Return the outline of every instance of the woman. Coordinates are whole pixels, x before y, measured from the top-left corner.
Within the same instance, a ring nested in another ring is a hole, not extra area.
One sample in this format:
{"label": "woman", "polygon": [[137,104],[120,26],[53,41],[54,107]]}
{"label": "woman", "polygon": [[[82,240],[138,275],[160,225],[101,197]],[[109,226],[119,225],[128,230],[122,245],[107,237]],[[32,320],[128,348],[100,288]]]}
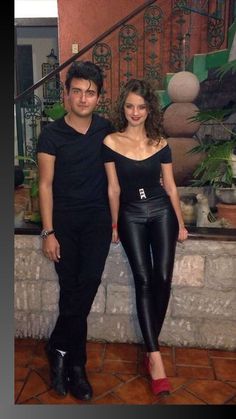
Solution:
{"label": "woman", "polygon": [[[169,393],[170,385],[166,376],[159,348],[158,339],[164,320],[169,300],[176,245],[177,240],[184,241],[187,237],[188,233],[184,226],[178,194],[173,175],[171,159],[171,152],[166,140],[161,136],[161,116],[158,99],[156,95],[147,81],[132,79],[124,86],[116,105],[114,123],[118,131],[105,137],[103,151],[106,172],[108,179],[108,191],[112,220],[112,242],[117,243],[120,239],[128,258],[133,273],[136,295],[136,301],[138,317],[143,337],[147,350],[144,361],[147,370],[151,377],[151,386],[154,394]],[[160,184],[160,172],[163,176]]]}

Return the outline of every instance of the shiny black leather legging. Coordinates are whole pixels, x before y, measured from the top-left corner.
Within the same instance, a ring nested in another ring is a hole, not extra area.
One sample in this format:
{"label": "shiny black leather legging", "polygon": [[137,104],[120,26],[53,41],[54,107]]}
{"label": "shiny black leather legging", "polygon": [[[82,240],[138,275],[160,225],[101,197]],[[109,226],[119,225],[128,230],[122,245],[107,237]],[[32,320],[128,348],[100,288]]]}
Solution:
{"label": "shiny black leather legging", "polygon": [[136,302],[138,318],[144,341],[148,352],[151,352],[159,350],[158,338],[163,324],[169,300],[174,262],[176,244],[178,233],[178,224],[176,216],[168,196],[143,201],[130,203],[121,205],[119,217],[119,236],[129,261],[134,279],[136,295]]}

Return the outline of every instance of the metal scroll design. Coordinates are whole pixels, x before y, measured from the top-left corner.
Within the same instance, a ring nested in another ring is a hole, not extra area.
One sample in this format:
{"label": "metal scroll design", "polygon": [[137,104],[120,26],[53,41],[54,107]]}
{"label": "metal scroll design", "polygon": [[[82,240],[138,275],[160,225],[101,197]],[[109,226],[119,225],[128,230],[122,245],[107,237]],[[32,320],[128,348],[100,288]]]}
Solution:
{"label": "metal scroll design", "polygon": [[[210,49],[219,49],[222,45],[225,39],[226,9],[226,0],[172,0],[172,11],[173,17],[172,26],[172,32],[176,32],[173,28],[176,24],[180,25],[176,35],[176,44],[174,45],[172,36],[172,53],[171,62],[175,70],[181,70],[181,62],[185,57],[185,61],[188,62],[189,54],[189,41],[191,29],[191,17],[193,13],[195,13],[206,17],[207,21],[207,42]],[[187,29],[187,25],[189,25],[189,30]]]}
{"label": "metal scroll design", "polygon": [[151,6],[146,9],[144,16],[144,38],[143,61],[143,75],[146,79],[158,82],[158,86],[160,87],[162,83],[163,73],[162,63],[163,61],[163,44],[164,46],[163,37],[163,13],[161,9],[157,6]]}
{"label": "metal scroll design", "polygon": [[118,69],[119,75],[119,86],[122,87],[130,78],[134,78],[137,76],[138,54],[138,32],[136,27],[132,25],[125,25],[120,29],[119,34],[119,71]]}
{"label": "metal scroll design", "polygon": [[[92,55],[92,61],[96,64],[102,69],[104,78],[104,85],[101,92],[99,103],[95,111],[104,116],[108,116],[109,118],[112,100],[112,54],[110,46],[104,43],[99,43],[93,48]],[[108,92],[110,91],[111,97],[107,97]]]}
{"label": "metal scroll design", "polygon": [[207,36],[208,46],[212,49],[219,49],[222,45],[224,41],[225,37],[225,29],[226,7],[226,2],[223,0],[213,0],[210,2],[209,9],[209,13],[212,12],[217,16],[218,16],[218,19],[210,17],[208,19],[208,23],[207,28],[208,31]]}
{"label": "metal scroll design", "polygon": [[36,95],[30,95],[22,104],[21,109],[23,122],[24,132],[24,155],[31,158],[36,159],[36,150],[37,140],[39,133],[41,129],[42,111],[42,102],[40,98]]}
{"label": "metal scroll design", "polygon": [[172,13],[171,36],[170,64],[170,68],[173,72],[177,72],[181,70],[185,70],[185,68],[189,61],[190,57],[190,43],[191,21],[191,14],[189,10],[181,8],[184,6],[189,7],[189,0],[172,0]]}
{"label": "metal scroll design", "polygon": [[[60,102],[63,98],[63,92],[64,88],[59,78],[59,77],[58,73],[57,75],[53,77],[49,80],[43,84],[43,92],[44,104],[51,105],[56,102]],[[48,63],[43,63],[42,66],[42,76],[44,76],[51,72],[52,70],[56,69],[59,65],[58,63],[51,65]]]}
{"label": "metal scroll design", "polygon": [[[21,121],[22,121],[21,128],[21,135],[24,155],[31,158],[36,159],[36,154],[37,140],[42,128],[44,124],[48,123],[48,119],[45,115],[44,110],[45,106],[50,106],[54,103],[58,102],[63,103],[64,89],[63,83],[57,79],[55,90],[53,87],[49,90],[47,85],[47,93],[46,97],[40,97],[34,94],[30,94],[25,100],[20,103]],[[53,80],[54,87],[55,85]]]}

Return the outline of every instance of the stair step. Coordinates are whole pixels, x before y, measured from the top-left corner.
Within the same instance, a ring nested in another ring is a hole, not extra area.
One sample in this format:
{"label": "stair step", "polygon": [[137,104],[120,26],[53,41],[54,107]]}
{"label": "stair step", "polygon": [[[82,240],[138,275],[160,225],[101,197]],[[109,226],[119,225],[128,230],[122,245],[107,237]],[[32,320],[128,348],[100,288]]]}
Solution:
{"label": "stair step", "polygon": [[230,50],[232,46],[234,38],[236,31],[236,20],[230,27],[228,31],[228,49]]}
{"label": "stair step", "polygon": [[162,109],[164,108],[171,103],[171,100],[168,94],[167,90],[158,90],[157,92],[159,96],[160,104]]}
{"label": "stair step", "polygon": [[[210,52],[206,53],[196,54],[192,57],[189,63],[188,63],[186,71],[189,71],[196,75],[200,83],[201,82],[208,78],[208,70],[212,68],[216,68],[228,62],[230,52],[233,42],[236,31],[236,21],[231,26],[228,31],[228,47],[227,49]],[[165,90],[158,90],[161,106],[162,110],[164,108],[172,102],[167,92],[167,88],[170,80],[175,73],[166,73],[163,84]]]}
{"label": "stair step", "polygon": [[166,73],[164,80],[164,88],[167,89],[170,79],[174,76],[175,73]]}
{"label": "stair step", "polygon": [[227,62],[228,62],[229,54],[229,50],[227,49],[223,50],[221,50],[213,52],[209,52],[206,57],[206,69],[215,68],[220,66]]}
{"label": "stair step", "polygon": [[206,56],[207,54],[203,53],[205,54],[195,54],[190,61],[187,67],[187,70],[195,74],[198,78],[200,82],[206,79],[208,75],[208,72],[206,68]]}

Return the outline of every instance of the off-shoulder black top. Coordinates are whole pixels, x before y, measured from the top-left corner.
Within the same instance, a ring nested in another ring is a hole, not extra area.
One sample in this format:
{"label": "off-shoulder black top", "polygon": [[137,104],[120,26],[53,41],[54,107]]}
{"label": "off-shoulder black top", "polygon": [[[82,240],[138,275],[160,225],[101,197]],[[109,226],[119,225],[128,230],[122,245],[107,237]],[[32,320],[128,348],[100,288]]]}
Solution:
{"label": "off-shoulder black top", "polygon": [[114,162],[121,190],[121,201],[140,200],[140,198],[151,199],[166,195],[166,193],[160,182],[161,164],[170,163],[172,162],[171,150],[168,144],[152,155],[142,160],[136,160],[125,156],[113,150],[104,144],[102,150],[104,163],[110,162]]}

